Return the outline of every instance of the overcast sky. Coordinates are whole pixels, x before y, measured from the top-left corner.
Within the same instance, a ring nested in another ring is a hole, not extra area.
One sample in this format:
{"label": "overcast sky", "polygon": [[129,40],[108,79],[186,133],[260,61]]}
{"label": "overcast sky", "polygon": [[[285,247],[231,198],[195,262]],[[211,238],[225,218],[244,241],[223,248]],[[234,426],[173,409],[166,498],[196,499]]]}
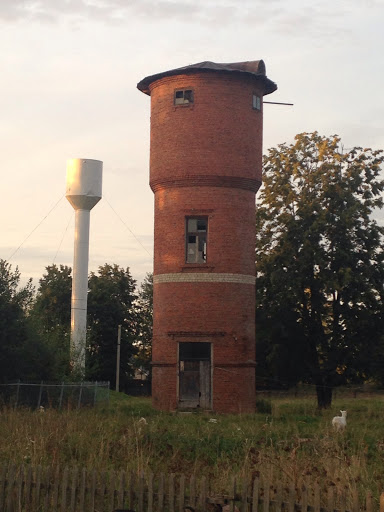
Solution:
{"label": "overcast sky", "polygon": [[53,263],[73,266],[74,212],[65,197],[66,162],[70,158],[90,158],[104,161],[103,198],[91,212],[89,271],[107,262],[130,268],[132,275],[139,283],[152,268],[153,240],[153,195],[149,187],[149,130],[150,98],[137,90],[136,85],[144,76],[203,61],[230,62],[264,59],[269,77],[278,84],[278,90],[267,100],[294,103],[294,107],[266,105],[264,109],[264,150],[284,142],[291,143],[295,134],[317,130],[323,135],[340,134],[345,147],[360,146],[384,150],[384,104],[382,91],[384,74],[384,0],[55,0],[0,0],[0,108],[1,188],[0,216],[1,222],[0,257],[18,266],[24,280],[32,276],[36,285],[46,266]]}

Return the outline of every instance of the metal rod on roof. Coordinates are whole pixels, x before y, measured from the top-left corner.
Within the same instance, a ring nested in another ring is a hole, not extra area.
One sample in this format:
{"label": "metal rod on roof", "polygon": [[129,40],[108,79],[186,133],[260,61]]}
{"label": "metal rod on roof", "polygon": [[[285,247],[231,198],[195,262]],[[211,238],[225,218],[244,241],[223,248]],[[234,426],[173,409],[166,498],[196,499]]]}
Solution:
{"label": "metal rod on roof", "polygon": [[263,101],[263,103],[273,104],[278,105],[285,105],[292,106],[295,104],[291,103],[285,103],[277,102]]}

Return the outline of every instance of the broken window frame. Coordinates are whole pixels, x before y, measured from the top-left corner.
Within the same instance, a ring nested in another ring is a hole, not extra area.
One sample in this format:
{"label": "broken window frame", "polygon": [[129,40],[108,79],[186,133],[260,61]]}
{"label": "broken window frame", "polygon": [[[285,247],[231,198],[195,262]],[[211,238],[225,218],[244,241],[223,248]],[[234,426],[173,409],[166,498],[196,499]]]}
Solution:
{"label": "broken window frame", "polygon": [[176,89],[174,92],[174,105],[176,106],[185,105],[189,105],[194,103],[194,93],[193,89]]}
{"label": "broken window frame", "polygon": [[[208,223],[208,217],[200,216],[189,216],[185,218],[185,262],[188,264],[206,264],[207,260],[207,245]],[[193,223],[197,223],[194,227]],[[199,227],[199,222],[200,224],[200,230]]]}
{"label": "broken window frame", "polygon": [[260,95],[253,93],[252,100],[252,107],[254,110],[261,111],[262,100]]}

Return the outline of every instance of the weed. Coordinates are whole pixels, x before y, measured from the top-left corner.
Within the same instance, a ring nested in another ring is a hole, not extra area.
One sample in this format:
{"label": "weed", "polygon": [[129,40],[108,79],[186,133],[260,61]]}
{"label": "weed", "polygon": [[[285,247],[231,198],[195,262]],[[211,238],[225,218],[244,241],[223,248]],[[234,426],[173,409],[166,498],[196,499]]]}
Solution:
{"label": "weed", "polygon": [[256,400],[256,410],[258,413],[271,414],[272,412],[272,404],[270,400],[261,399],[257,399],[259,400]]}
{"label": "weed", "polygon": [[[275,399],[258,401],[258,413],[243,415],[214,415],[200,414],[182,415],[156,411],[152,407],[149,399],[128,397],[122,394],[112,393],[110,406],[100,405],[92,409],[58,411],[49,409],[43,414],[24,409],[3,409],[0,415],[0,462],[29,463],[33,465],[56,465],[132,471],[139,475],[142,470],[157,473],[182,473],[208,476],[218,489],[232,476],[242,478],[246,475],[265,474],[277,481],[297,484],[303,478],[328,484],[332,481],[338,490],[357,488],[377,492],[384,483],[384,435],[382,429],[384,414],[384,401],[375,397],[353,399],[344,396],[334,402],[332,410],[318,413],[313,399]],[[338,433],[331,428],[331,419],[340,408],[349,410],[346,432]]]}

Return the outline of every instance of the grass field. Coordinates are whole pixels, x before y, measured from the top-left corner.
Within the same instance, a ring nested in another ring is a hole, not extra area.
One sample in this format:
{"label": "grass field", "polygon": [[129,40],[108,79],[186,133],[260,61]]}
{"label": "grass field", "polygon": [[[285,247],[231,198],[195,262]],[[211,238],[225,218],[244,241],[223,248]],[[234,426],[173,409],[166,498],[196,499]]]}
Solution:
{"label": "grass field", "polygon": [[[101,469],[122,469],[135,472],[176,473],[206,475],[218,485],[229,480],[231,476],[239,476],[261,474],[296,485],[303,476],[322,485],[348,489],[356,486],[362,490],[369,489],[376,495],[384,489],[384,397],[335,399],[331,410],[318,413],[314,398],[284,398],[261,401],[258,409],[266,411],[250,415],[171,414],[153,410],[149,399],[128,397],[122,394],[111,393],[111,403],[88,409],[56,411],[47,409],[43,414],[37,411],[4,409],[0,413],[0,462],[10,462],[49,466],[57,464]],[[335,433],[331,426],[331,419],[342,409],[348,409],[347,428],[344,433]]]}

